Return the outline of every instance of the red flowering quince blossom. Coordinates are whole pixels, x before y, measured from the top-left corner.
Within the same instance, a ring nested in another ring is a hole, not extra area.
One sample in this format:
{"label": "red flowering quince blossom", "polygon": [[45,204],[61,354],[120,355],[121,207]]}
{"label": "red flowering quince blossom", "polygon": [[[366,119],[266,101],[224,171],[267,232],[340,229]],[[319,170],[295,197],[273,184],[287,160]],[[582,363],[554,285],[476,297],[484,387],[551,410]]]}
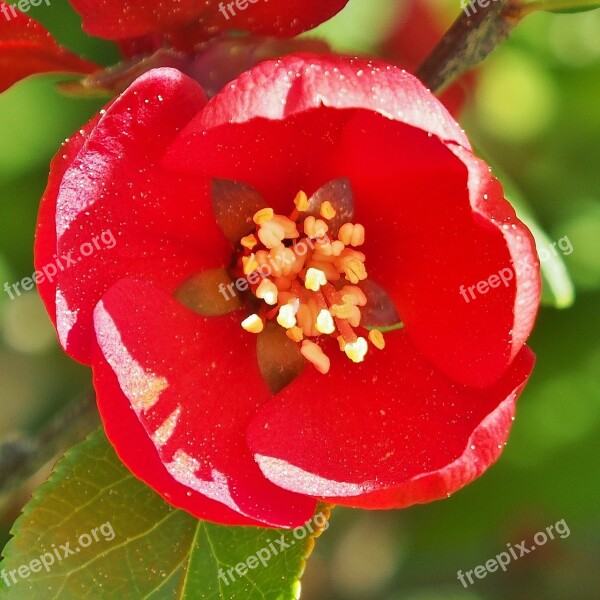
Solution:
{"label": "red flowering quince blossom", "polygon": [[164,36],[177,46],[189,46],[227,30],[240,30],[256,34],[288,37],[296,35],[313,28],[332,17],[346,5],[348,0],[305,0],[299,1],[279,0],[180,0],[176,2],[166,0],[71,0],[71,4],[82,17],[84,30],[91,35],[112,40],[129,40],[151,36]]}
{"label": "red flowering quince blossom", "polygon": [[[310,518],[318,500],[368,509],[399,507],[446,497],[484,472],[500,455],[514,416],[516,399],[531,372],[534,356],[524,344],[532,328],[539,300],[540,283],[532,236],[503,197],[502,189],[445,108],[413,77],[397,67],[364,60],[301,54],[263,63],[239,77],[208,102],[197,83],[173,68],[150,70],[65,145],[54,160],[40,211],[36,245],[36,269],[67,255],[74,263],[38,286],[66,352],[92,367],[99,406],[107,435],[128,468],[173,504],[199,517],[228,524],[298,525]],[[531,264],[507,283],[468,303],[458,290],[522,261]],[[77,260],[80,246],[110,229],[117,243]]]}

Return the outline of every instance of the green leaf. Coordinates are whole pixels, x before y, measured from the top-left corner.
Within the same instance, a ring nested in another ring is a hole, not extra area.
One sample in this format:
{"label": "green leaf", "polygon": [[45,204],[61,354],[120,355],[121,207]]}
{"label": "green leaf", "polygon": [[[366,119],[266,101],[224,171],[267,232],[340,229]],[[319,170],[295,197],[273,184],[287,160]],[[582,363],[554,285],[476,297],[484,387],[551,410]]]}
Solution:
{"label": "green leaf", "polygon": [[317,537],[328,527],[328,509],[324,508],[304,527],[288,531],[247,527],[225,527],[198,520],[187,513],[173,508],[129,472],[118,459],[101,429],[71,450],[58,464],[48,482],[41,486],[13,527],[13,537],[6,547],[1,565],[0,596],[2,600],[29,600],[33,598],[76,600],[83,598],[131,600],[206,599],[263,599],[290,600],[297,597],[304,565]]}

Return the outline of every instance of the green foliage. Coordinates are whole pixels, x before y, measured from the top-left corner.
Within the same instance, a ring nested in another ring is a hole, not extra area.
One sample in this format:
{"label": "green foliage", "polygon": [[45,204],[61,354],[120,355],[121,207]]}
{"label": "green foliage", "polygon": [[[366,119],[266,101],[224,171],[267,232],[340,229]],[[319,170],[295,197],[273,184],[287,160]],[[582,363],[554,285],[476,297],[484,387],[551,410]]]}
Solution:
{"label": "green foliage", "polygon": [[120,462],[102,431],[98,431],[70,451],[58,464],[49,481],[38,489],[13,528],[13,538],[6,546],[2,565],[6,578],[0,585],[0,599],[5,600],[28,600],[33,597],[49,600],[79,600],[86,595],[95,599],[146,600],[192,600],[200,596],[205,599],[292,600],[297,596],[305,561],[322,529],[328,527],[325,509],[304,527],[288,531],[250,527],[225,527],[202,521],[165,503],[158,495],[132,475]]}

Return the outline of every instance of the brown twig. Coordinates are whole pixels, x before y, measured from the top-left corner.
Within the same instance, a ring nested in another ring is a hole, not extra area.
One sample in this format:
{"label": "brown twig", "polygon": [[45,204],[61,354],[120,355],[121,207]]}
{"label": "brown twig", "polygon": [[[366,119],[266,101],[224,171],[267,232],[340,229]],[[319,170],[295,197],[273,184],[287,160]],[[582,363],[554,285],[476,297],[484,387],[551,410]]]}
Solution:
{"label": "brown twig", "polygon": [[479,7],[477,0],[473,0],[471,4],[466,6],[463,11],[436,47],[419,68],[416,75],[433,91],[438,93],[463,73],[477,65],[500,43],[506,39],[518,21],[514,16],[506,11],[510,0],[490,0],[486,7]]}

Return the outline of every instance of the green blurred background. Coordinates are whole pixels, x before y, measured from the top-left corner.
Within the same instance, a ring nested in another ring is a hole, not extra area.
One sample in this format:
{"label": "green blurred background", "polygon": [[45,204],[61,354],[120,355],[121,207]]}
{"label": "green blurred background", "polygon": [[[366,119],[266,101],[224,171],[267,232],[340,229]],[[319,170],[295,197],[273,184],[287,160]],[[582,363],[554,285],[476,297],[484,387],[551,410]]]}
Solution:
{"label": "green blurred background", "polygon": [[[530,342],[538,357],[536,371],[522,397],[510,441],[499,463],[482,478],[448,500],[401,511],[373,513],[336,509],[328,532],[319,540],[303,581],[305,600],[594,600],[600,597],[600,479],[597,459],[600,449],[600,201],[600,11],[563,15],[537,14],[525,19],[508,42],[495,51],[467,87],[468,103],[460,121],[476,144],[513,183],[552,242],[568,236],[574,251],[563,259],[577,291],[574,305],[564,310],[544,306]],[[50,159],[65,139],[99,109],[103,101],[63,97],[54,90],[55,78],[45,77],[21,83],[0,97],[0,286],[33,274],[32,245],[38,202],[44,188]],[[90,388],[90,373],[60,352],[52,328],[35,292],[28,292],[13,301],[0,290],[0,436],[33,433],[63,405]],[[346,10],[319,30],[340,52],[380,53],[384,41],[409,13],[409,0],[352,0]],[[51,7],[43,6],[29,13],[47,26],[62,43],[99,62],[110,65],[118,57],[112,45],[82,35],[78,19],[65,0],[56,0]],[[546,545],[464,590],[455,573],[469,570],[563,518],[572,534]],[[441,29],[461,10],[456,0],[418,0],[428,9]],[[0,515],[0,537],[5,540],[20,503],[26,501],[28,490]],[[398,42],[401,54],[415,49]],[[37,485],[47,469],[30,482]]]}

